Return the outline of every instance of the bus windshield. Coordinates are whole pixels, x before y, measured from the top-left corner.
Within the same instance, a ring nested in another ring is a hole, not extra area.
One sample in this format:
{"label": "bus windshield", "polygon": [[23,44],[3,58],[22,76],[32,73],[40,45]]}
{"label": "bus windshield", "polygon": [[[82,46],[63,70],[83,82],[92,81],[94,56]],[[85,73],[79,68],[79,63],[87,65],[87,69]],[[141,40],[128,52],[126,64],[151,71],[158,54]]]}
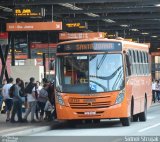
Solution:
{"label": "bus windshield", "polygon": [[58,87],[59,88],[60,92],[69,93],[93,93],[114,91],[118,90],[122,90],[124,86],[124,76],[122,60],[122,54],[92,54],[90,55],[73,55],[57,56],[56,77],[56,87]]}

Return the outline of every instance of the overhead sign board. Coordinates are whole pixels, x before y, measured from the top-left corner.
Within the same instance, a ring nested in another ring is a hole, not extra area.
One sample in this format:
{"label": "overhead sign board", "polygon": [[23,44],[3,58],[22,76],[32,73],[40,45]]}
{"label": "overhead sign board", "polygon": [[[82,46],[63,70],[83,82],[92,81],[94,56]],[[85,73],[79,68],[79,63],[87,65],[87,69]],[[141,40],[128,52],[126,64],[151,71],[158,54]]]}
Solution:
{"label": "overhead sign board", "polygon": [[48,50],[48,46],[50,48],[56,48],[57,46],[57,44],[55,43],[31,43],[31,46],[30,44],[31,49],[33,49],[38,48],[36,49],[47,48]]}
{"label": "overhead sign board", "polygon": [[6,26],[7,29],[5,30],[10,31],[43,31],[47,30],[45,31],[50,30],[62,30],[62,22],[29,22],[25,23],[7,23]]}
{"label": "overhead sign board", "polygon": [[14,13],[15,16],[20,17],[34,17],[45,16],[45,8],[15,8]]}
{"label": "overhead sign board", "polygon": [[63,23],[63,29],[66,30],[75,30],[84,29],[88,29],[88,24],[85,22],[71,22],[69,23]]}
{"label": "overhead sign board", "polygon": [[68,40],[79,39],[83,39],[98,38],[104,38],[106,34],[107,33],[101,32],[91,32],[89,33],[60,33],[59,35],[59,39],[62,40]]}

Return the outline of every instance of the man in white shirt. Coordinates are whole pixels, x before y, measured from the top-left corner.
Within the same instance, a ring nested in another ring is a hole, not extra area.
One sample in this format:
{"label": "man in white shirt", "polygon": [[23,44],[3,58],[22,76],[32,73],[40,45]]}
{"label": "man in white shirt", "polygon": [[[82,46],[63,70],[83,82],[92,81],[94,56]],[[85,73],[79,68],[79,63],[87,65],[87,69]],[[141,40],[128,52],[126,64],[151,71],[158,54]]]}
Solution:
{"label": "man in white shirt", "polygon": [[10,78],[7,84],[4,85],[3,88],[2,92],[3,98],[5,102],[6,110],[7,114],[6,112],[7,115],[6,122],[10,121],[10,113],[13,105],[13,101],[9,94],[9,91],[11,87],[13,84],[13,78]]}

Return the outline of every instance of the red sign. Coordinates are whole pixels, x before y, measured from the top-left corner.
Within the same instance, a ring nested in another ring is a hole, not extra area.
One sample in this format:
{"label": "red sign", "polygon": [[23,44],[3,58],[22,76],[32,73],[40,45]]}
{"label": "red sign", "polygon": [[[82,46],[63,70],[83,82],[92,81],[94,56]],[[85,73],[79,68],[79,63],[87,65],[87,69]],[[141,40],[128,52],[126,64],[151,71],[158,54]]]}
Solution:
{"label": "red sign", "polygon": [[37,31],[52,30],[62,30],[62,22],[31,22],[25,23],[25,22],[23,23],[7,23],[6,28],[7,26],[7,31]]}
{"label": "red sign", "polygon": [[3,45],[7,45],[8,43],[8,33],[6,32],[2,32],[4,33],[0,33],[0,44]]}
{"label": "red sign", "polygon": [[0,33],[0,39],[8,39],[8,33],[6,32],[2,32],[4,33]]}
{"label": "red sign", "polygon": [[46,43],[31,43],[30,47],[32,48],[30,49],[38,48],[39,49],[44,48],[48,48],[48,47],[52,48],[56,48],[57,46],[57,44],[55,43],[48,43],[50,44]]}

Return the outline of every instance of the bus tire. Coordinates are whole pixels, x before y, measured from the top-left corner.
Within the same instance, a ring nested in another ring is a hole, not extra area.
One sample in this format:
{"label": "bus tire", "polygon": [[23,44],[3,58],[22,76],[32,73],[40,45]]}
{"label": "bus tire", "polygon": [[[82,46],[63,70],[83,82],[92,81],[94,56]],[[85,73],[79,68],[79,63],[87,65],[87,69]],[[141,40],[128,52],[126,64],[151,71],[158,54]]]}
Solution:
{"label": "bus tire", "polygon": [[91,124],[92,122],[92,120],[90,119],[86,119],[85,122],[87,124]]}
{"label": "bus tire", "polygon": [[126,117],[128,118],[120,118],[120,120],[122,124],[122,126],[130,126],[131,121],[130,117]]}
{"label": "bus tire", "polygon": [[100,123],[100,119],[95,119],[94,118],[93,123],[98,124],[96,123]]}
{"label": "bus tire", "polygon": [[143,122],[147,120],[147,101],[145,97],[144,107],[144,111],[140,113],[139,114],[139,121],[142,121]]}
{"label": "bus tire", "polygon": [[74,128],[76,127],[76,120],[68,120],[68,122],[67,122],[69,127]]}
{"label": "bus tire", "polygon": [[136,114],[132,116],[132,120],[133,122],[137,122],[138,120],[138,114]]}

